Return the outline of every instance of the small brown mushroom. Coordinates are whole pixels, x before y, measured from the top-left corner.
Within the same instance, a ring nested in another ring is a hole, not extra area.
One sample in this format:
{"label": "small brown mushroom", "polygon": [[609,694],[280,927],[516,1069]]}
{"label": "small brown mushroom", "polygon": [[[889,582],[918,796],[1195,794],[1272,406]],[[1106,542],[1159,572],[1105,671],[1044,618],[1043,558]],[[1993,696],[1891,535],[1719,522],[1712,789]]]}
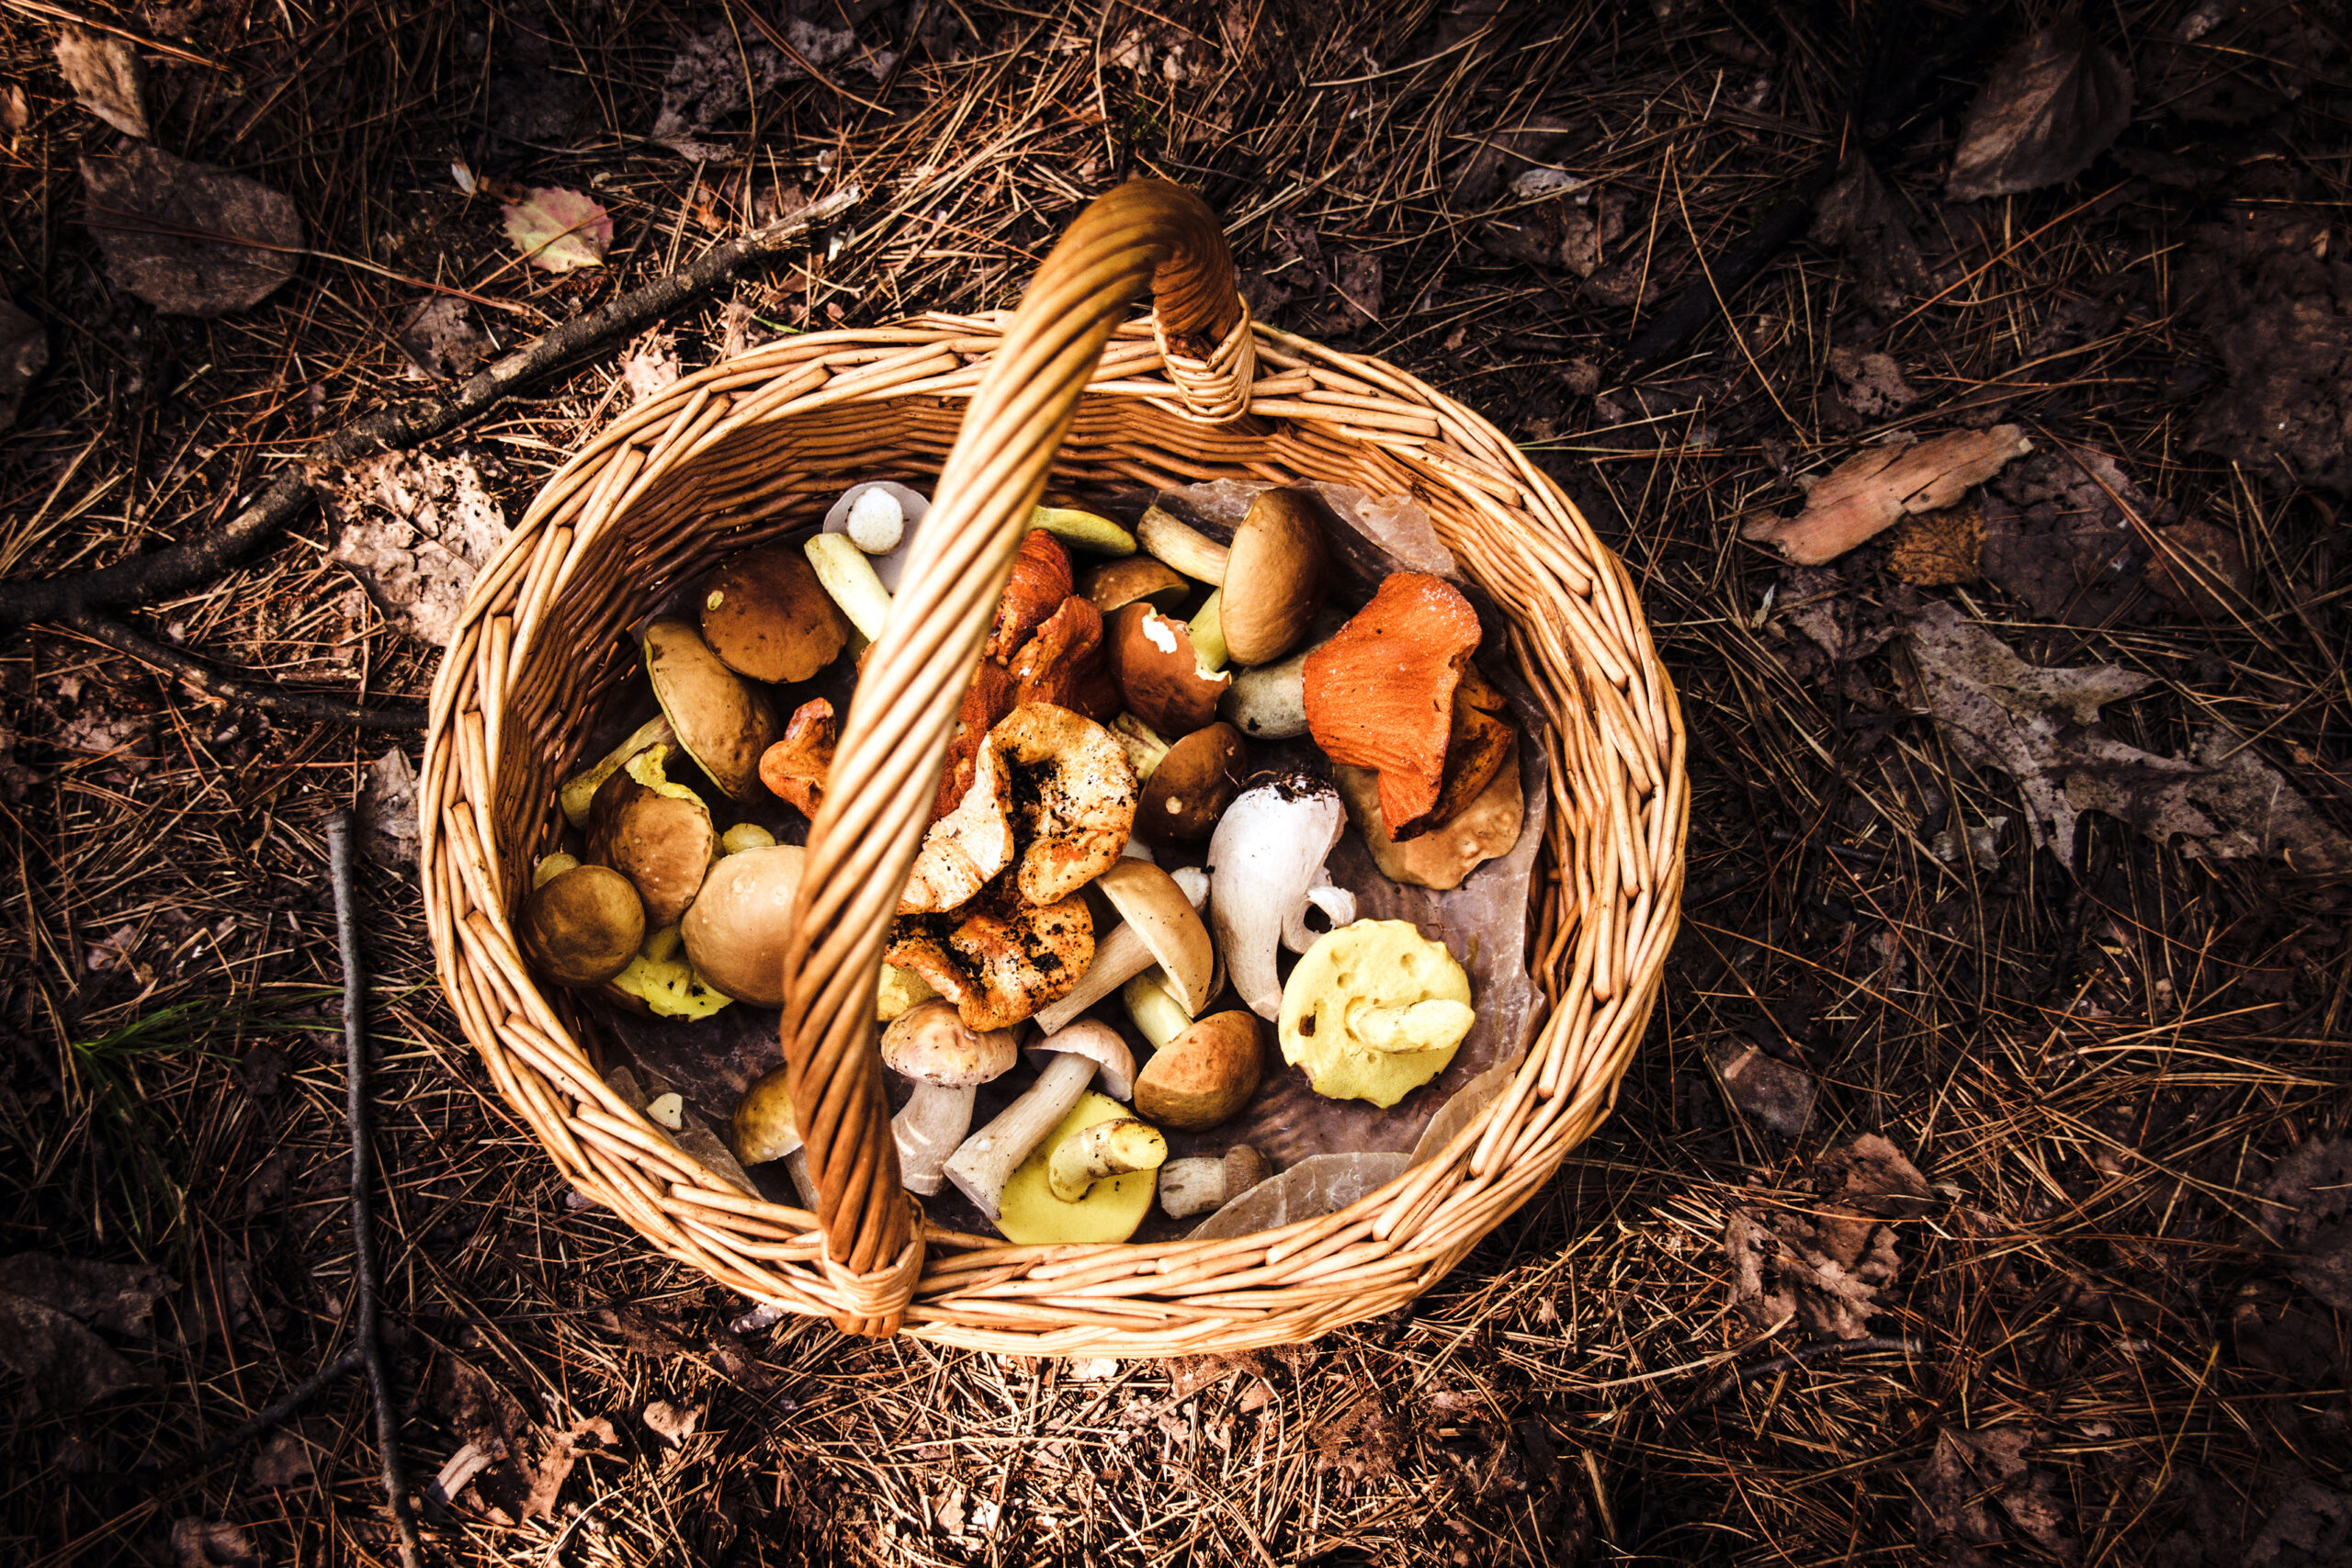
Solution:
{"label": "small brown mushroom", "polygon": [[1136,829],[1140,836],[1156,842],[1204,840],[1214,829],[1217,819],[1235,796],[1247,768],[1247,747],[1235,728],[1220,722],[1208,725],[1178,740],[1158,760],[1142,789],[1136,818]]}
{"label": "small brown mushroom", "polygon": [[1207,669],[1198,655],[1188,623],[1164,616],[1148,604],[1136,603],[1120,609],[1111,619],[1106,635],[1111,668],[1127,709],[1150,728],[1163,735],[1181,738],[1214,720],[1218,702],[1233,681],[1230,672]]}
{"label": "small brown mushroom", "polygon": [[627,877],[607,866],[575,863],[538,883],[524,896],[520,931],[523,946],[535,965],[548,979],[568,987],[596,987],[618,975],[636,956],[645,932],[645,911],[639,895]]}
{"label": "small brown mushroom", "polygon": [[1086,596],[1105,617],[1129,604],[1139,601],[1149,603],[1162,614],[1173,614],[1191,592],[1193,585],[1160,560],[1139,555],[1097,566],[1087,576],[1082,589]]}
{"label": "small brown mushroom", "polygon": [[675,925],[694,899],[718,851],[718,836],[707,806],[692,790],[666,778],[665,766],[673,748],[662,743],[636,755],[606,779],[591,802],[586,837],[588,859],[626,875],[643,901],[649,927],[657,930]]}
{"label": "small brown mushroom", "polygon": [[887,963],[920,974],[940,995],[954,1002],[966,1025],[976,1030],[1005,1029],[1029,1019],[1039,1009],[1070,991],[1086,971],[1094,954],[1092,917],[1083,897],[1075,896],[1045,907],[1031,907],[1005,898],[984,899],[955,913],[900,916],[884,956]]}
{"label": "small brown mushroom", "polygon": [[1262,1072],[1262,1046],[1258,1017],[1248,1010],[1233,1010],[1201,1018],[1155,1052],[1136,1079],[1135,1104],[1137,1111],[1154,1122],[1182,1131],[1203,1131],[1221,1123],[1240,1111],[1259,1086]]}
{"label": "small brown mushroom", "polygon": [[820,696],[801,705],[789,717],[783,736],[762,754],[758,770],[763,783],[773,793],[812,819],[821,805],[826,781],[838,742],[838,728],[831,702]]}
{"label": "small brown mushroom", "polygon": [[776,738],[775,712],[764,692],[750,684],[719,660],[692,624],[671,616],[652,621],[644,634],[645,665],[653,692],[683,750],[729,798],[746,801],[755,792],[759,757]]}
{"label": "small brown mushroom", "polygon": [[1121,987],[1132,976],[1158,964],[1170,975],[1185,1007],[1195,1012],[1209,1000],[1215,961],[1213,942],[1189,893],[1170,874],[1147,860],[1120,858],[1095,880],[1095,887],[1123,918],[1094,947],[1083,976],[1066,993],[1037,1012],[1039,1026],[1051,1032],[1066,1026],[1089,1006]]}
{"label": "small brown mushroom", "polygon": [[1263,1156],[1249,1145],[1237,1145],[1222,1156],[1201,1156],[1168,1162],[1159,1171],[1158,1193],[1162,1209],[1172,1218],[1184,1218],[1221,1208],[1267,1179],[1271,1171]]}
{"label": "small brown mushroom", "polygon": [[1309,733],[1332,761],[1377,771],[1383,818],[1401,840],[1423,826],[1438,801],[1453,733],[1454,693],[1481,636],[1476,614],[1460,592],[1439,577],[1419,573],[1396,573],[1385,579],[1371,602],[1306,660],[1303,695]]}
{"label": "small brown mushroom", "polygon": [[731,669],[754,680],[775,683],[806,681],[841,654],[850,631],[849,624],[825,590],[802,551],[790,547],[770,547],[739,552],[716,567],[706,585],[701,617],[702,635],[713,652]]}
{"label": "small brown mushroom", "polygon": [[1229,659],[1238,665],[1256,666],[1281,659],[1305,637],[1321,601],[1330,556],[1321,519],[1327,509],[1319,497],[1306,490],[1276,489],[1259,493],[1233,538],[1222,589],[1221,626]]}
{"label": "small brown mushroom", "polygon": [[783,963],[791,902],[800,881],[806,852],[795,845],[771,844],[725,855],[711,868],[698,895],[679,923],[686,953],[693,968],[718,989],[739,1000],[771,1009],[783,1007]]}

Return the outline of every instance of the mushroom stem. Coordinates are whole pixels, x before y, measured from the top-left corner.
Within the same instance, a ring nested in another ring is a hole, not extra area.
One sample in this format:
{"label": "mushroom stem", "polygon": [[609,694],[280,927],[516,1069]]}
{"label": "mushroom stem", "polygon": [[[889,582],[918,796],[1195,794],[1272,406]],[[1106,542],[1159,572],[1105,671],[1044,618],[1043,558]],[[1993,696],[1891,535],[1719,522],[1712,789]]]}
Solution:
{"label": "mushroom stem", "polygon": [[893,599],[865,555],[846,535],[819,534],[808,538],[802,547],[824,590],[861,635],[871,640],[878,638],[888,619]]}
{"label": "mushroom stem", "polygon": [[1144,550],[1183,575],[1216,586],[1224,583],[1230,550],[1156,504],[1148,510],[1137,525],[1136,536]]}
{"label": "mushroom stem", "polygon": [[1075,1105],[1098,1070],[1095,1060],[1074,1053],[1056,1053],[1027,1090],[978,1132],[969,1137],[944,1162],[943,1172],[991,1222],[998,1217],[1000,1199],[1007,1178]]}
{"label": "mushroom stem", "polygon": [[1159,1169],[1165,1162],[1168,1149],[1162,1134],[1147,1123],[1134,1118],[1118,1118],[1089,1125],[1054,1148],[1048,1162],[1048,1190],[1064,1202],[1077,1202],[1096,1181],[1118,1175]]}
{"label": "mushroom stem", "polygon": [[1265,1159],[1248,1145],[1238,1145],[1223,1156],[1199,1156],[1168,1162],[1159,1169],[1158,1187],[1160,1206],[1172,1218],[1183,1218],[1218,1209],[1265,1179],[1269,1172]]}
{"label": "mushroom stem", "polygon": [[1223,592],[1221,588],[1211,593],[1191,620],[1189,629],[1198,668],[1204,675],[1216,673],[1227,662],[1228,649],[1222,624]]}
{"label": "mushroom stem", "polygon": [[1133,925],[1123,922],[1096,942],[1092,962],[1071,992],[1035,1013],[1035,1023],[1050,1034],[1067,1026],[1089,1008],[1158,961]]}
{"label": "mushroom stem", "polygon": [[587,826],[591,804],[602,784],[629,759],[653,745],[675,741],[675,736],[666,716],[659,716],[647,721],[592,767],[566,781],[560,791],[560,803],[567,821],[577,829]]}
{"label": "mushroom stem", "polygon": [[942,1167],[969,1130],[976,1097],[975,1087],[949,1088],[918,1080],[908,1102],[891,1121],[899,1156],[902,1187],[922,1197],[937,1194],[943,1183]]}
{"label": "mushroom stem", "polygon": [[1109,727],[1124,749],[1139,784],[1147,783],[1170,748],[1170,743],[1133,715],[1124,712],[1114,718]]}

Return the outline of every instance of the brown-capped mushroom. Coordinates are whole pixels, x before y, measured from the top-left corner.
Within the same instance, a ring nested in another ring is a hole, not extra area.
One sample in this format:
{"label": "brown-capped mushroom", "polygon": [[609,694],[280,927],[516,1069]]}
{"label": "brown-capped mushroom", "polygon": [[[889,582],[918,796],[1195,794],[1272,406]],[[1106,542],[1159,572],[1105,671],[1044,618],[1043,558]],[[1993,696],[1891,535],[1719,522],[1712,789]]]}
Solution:
{"label": "brown-capped mushroom", "polygon": [[1073,571],[1067,550],[1052,535],[1035,528],[1023,535],[982,657],[1009,665],[1013,655],[1074,592]]}
{"label": "brown-capped mushroom", "polygon": [[1390,838],[1380,817],[1377,775],[1366,770],[1335,766],[1335,779],[1351,818],[1365,840],[1379,871],[1393,881],[1442,891],[1455,888],[1479,864],[1507,853],[1518,840],[1523,819],[1523,786],[1515,757],[1496,771],[1480,795],[1448,820],[1401,844]]}
{"label": "brown-capped mushroom", "polygon": [[1201,1018],[1157,1050],[1137,1077],[1135,1101],[1137,1111],[1158,1123],[1182,1131],[1203,1131],[1221,1123],[1240,1111],[1260,1085],[1262,1070],[1262,1046],[1259,1018],[1248,1010],[1232,1010]]}
{"label": "brown-capped mushroom", "polygon": [[1321,603],[1330,557],[1322,518],[1328,510],[1318,496],[1301,489],[1274,489],[1259,493],[1233,537],[1222,589],[1221,625],[1228,657],[1237,664],[1255,667],[1282,658],[1303,639]]}
{"label": "brown-capped mushroom", "polygon": [[1218,702],[1233,681],[1230,672],[1206,667],[1196,649],[1189,624],[1162,615],[1148,604],[1136,603],[1120,609],[1110,620],[1106,633],[1111,669],[1127,709],[1156,732],[1180,738],[1213,721]]}
{"label": "brown-capped mushroom", "polygon": [[776,683],[806,681],[841,654],[851,629],[801,550],[788,547],[766,547],[736,553],[716,567],[706,585],[701,614],[702,637],[728,667],[754,680]]}
{"label": "brown-capped mushroom", "polygon": [[1157,962],[1167,973],[1181,993],[1179,999],[1193,1011],[1207,1003],[1215,957],[1208,931],[1183,886],[1168,872],[1144,860],[1121,858],[1096,877],[1094,885],[1120,915],[1123,922],[1095,942],[1090,964],[1070,990],[1035,1013],[1039,1026],[1051,1033],[1068,1025],[1087,1009]]}
{"label": "brown-capped mushroom", "polygon": [[718,851],[718,836],[707,806],[695,792],[665,776],[671,746],[660,743],[633,757],[605,781],[591,803],[586,834],[588,859],[626,875],[643,901],[649,927],[657,930],[675,925],[693,901]]}
{"label": "brown-capped mushroom", "polygon": [[591,802],[606,779],[630,759],[658,743],[675,743],[675,737],[666,716],[657,715],[632,732],[596,763],[566,780],[560,792],[560,806],[567,820],[573,828],[585,829]]}
{"label": "brown-capped mushroom", "polygon": [[1238,731],[1220,721],[1206,726],[1176,741],[1159,759],[1142,790],[1136,817],[1136,833],[1158,843],[1205,840],[1235,796],[1247,769],[1247,748]]}
{"label": "brown-capped mushroom", "polygon": [[635,958],[645,933],[645,911],[639,895],[627,877],[609,867],[574,863],[541,879],[525,895],[519,926],[524,949],[540,973],[554,983],[570,987],[599,987],[620,973]]}
{"label": "brown-capped mushroom", "polygon": [[698,894],[679,924],[691,965],[717,988],[736,999],[772,1009],[783,1007],[783,961],[791,902],[801,878],[805,852],[797,846],[773,843],[725,855],[710,869]]}
{"label": "brown-capped mushroom", "polygon": [[1086,596],[1105,617],[1130,603],[1148,602],[1163,614],[1173,614],[1192,592],[1192,583],[1161,561],[1150,557],[1139,555],[1099,565],[1087,575],[1082,587]]}
{"label": "brown-capped mushroom", "polygon": [[1136,535],[1143,549],[1185,577],[1213,585],[1222,585],[1227,574],[1229,549],[1159,502],[1153,503],[1138,523]]}
{"label": "brown-capped mushroom", "polygon": [[1237,1145],[1222,1156],[1199,1156],[1169,1162],[1160,1168],[1158,1181],[1159,1198],[1164,1212],[1171,1218],[1184,1218],[1219,1209],[1267,1179],[1271,1172],[1263,1156],[1249,1145]]}
{"label": "brown-capped mushroom", "polygon": [[831,703],[820,696],[802,704],[789,716],[782,737],[765,750],[759,761],[760,779],[771,792],[813,820],[821,804],[825,785],[838,741],[838,727]]}
{"label": "brown-capped mushroom", "polygon": [[1046,907],[1026,906],[1009,898],[980,899],[956,913],[901,916],[894,926],[885,962],[917,973],[941,996],[954,1002],[967,1025],[977,1030],[1007,1028],[1023,1021],[1077,985],[1094,957],[1093,919],[1083,897],[1074,896]]}
{"label": "brown-capped mushroom", "polygon": [[1481,636],[1476,614],[1460,592],[1439,577],[1421,573],[1396,573],[1385,579],[1371,602],[1306,661],[1303,697],[1310,735],[1332,761],[1377,771],[1382,811],[1393,835],[1404,840],[1421,828],[1438,801],[1452,738],[1455,690]]}
{"label": "brown-capped mushroom", "polygon": [[892,1122],[903,1187],[924,1197],[941,1190],[943,1163],[968,1134],[978,1086],[1000,1077],[1018,1060],[1012,1029],[979,1031],[966,1026],[954,1005],[936,999],[918,1004],[891,1023],[883,1033],[881,1051],[886,1066],[916,1084],[911,1096]]}
{"label": "brown-capped mushroom", "polygon": [[732,1150],[740,1163],[747,1167],[781,1159],[785,1162],[786,1171],[806,1209],[817,1210],[820,1191],[808,1165],[804,1142],[787,1089],[787,1067],[778,1065],[752,1084],[740,1100],[731,1117]]}
{"label": "brown-capped mushroom", "polygon": [[729,798],[749,800],[756,791],[759,757],[776,738],[775,712],[764,692],[750,684],[718,659],[691,623],[670,616],[651,622],[644,635],[645,665],[654,694],[677,738],[677,744]]}
{"label": "brown-capped mushroom", "polygon": [[999,1218],[1001,1199],[1009,1178],[1068,1115],[1100,1072],[1112,1099],[1122,1101],[1133,1094],[1133,1055],[1116,1032],[1097,1021],[1082,1020],[1050,1034],[1030,1052],[1040,1066],[1037,1077],[1023,1094],[983,1128],[970,1135],[944,1162],[944,1174],[991,1221]]}

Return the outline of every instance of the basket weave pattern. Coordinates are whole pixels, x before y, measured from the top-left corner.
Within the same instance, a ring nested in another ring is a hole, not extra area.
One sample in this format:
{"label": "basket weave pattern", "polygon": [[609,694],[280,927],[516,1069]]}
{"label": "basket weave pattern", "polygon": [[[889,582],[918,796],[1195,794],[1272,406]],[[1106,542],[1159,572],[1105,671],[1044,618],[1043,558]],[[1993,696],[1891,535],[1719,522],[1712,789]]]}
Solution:
{"label": "basket weave pattern", "polygon": [[[750,1296],[853,1326],[1015,1353],[1149,1355],[1227,1351],[1296,1340],[1396,1308],[1426,1289],[1541,1185],[1606,1113],[1656,997],[1679,906],[1688,798],[1681,719],[1623,570],[1554,484],[1478,415],[1396,368],[1249,322],[1216,226],[1196,199],[1140,181],[1094,203],[1048,259],[1017,315],[922,315],[890,327],[793,336],[685,378],[617,419],[552,479],[476,584],[435,687],[421,804],[425,909],[443,987],[495,1084],[577,1190],[613,1208],[660,1249]],[[945,737],[1030,509],[1043,489],[1177,485],[1220,478],[1333,482],[1419,500],[1444,542],[1511,622],[1507,650],[1545,712],[1553,802],[1531,928],[1531,969],[1553,1005],[1514,1079],[1446,1148],[1349,1209],[1242,1238],[1103,1247],[1021,1247],[928,1224],[899,1189],[872,1029],[873,981],[891,914],[934,789]],[[590,1059],[591,1025],[569,992],[542,990],[520,956],[510,918],[534,861],[557,843],[556,787],[579,761],[598,700],[634,666],[623,633],[656,602],[726,553],[810,525],[851,482],[937,478],[937,495],[884,637],[867,655],[810,851],[788,958],[785,1046],[822,1213],[769,1203],[722,1182],[606,1087]],[[1158,321],[1124,319],[1147,283],[1158,295]]]}

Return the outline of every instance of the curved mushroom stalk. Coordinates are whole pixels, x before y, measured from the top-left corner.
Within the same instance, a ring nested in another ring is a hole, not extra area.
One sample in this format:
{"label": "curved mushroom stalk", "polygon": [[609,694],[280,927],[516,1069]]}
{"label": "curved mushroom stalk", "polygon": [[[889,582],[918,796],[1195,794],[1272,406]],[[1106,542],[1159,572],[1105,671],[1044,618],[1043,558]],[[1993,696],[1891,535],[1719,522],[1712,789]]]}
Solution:
{"label": "curved mushroom stalk", "polygon": [[977,1096],[976,1087],[953,1088],[919,1081],[907,1103],[891,1120],[900,1166],[901,1184],[907,1190],[924,1197],[936,1194],[943,1186],[943,1165],[968,1133]]}
{"label": "curved mushroom stalk", "polygon": [[888,1027],[880,1049],[887,1066],[915,1082],[912,1095],[892,1123],[899,1157],[902,1185],[909,1190],[927,1197],[941,1190],[943,1163],[968,1132],[977,1087],[1009,1071],[1017,1058],[1012,1030],[976,1030],[963,1022],[955,1005],[933,998],[913,1007]]}
{"label": "curved mushroom stalk", "polygon": [[1168,1150],[1164,1135],[1147,1123],[1133,1118],[1119,1118],[1089,1125],[1051,1150],[1047,1171],[1048,1187],[1054,1197],[1067,1202],[1078,1201],[1096,1181],[1118,1175],[1159,1169],[1166,1161]]}
{"label": "curved mushroom stalk", "polygon": [[1083,1021],[1048,1037],[1040,1049],[1049,1056],[1030,1088],[982,1129],[967,1139],[944,1163],[944,1173],[989,1220],[997,1220],[1006,1180],[1076,1105],[1100,1068],[1113,1086],[1132,1091],[1134,1066],[1132,1055],[1115,1031],[1098,1021]]}
{"label": "curved mushroom stalk", "polygon": [[1183,993],[1180,1000],[1193,1010],[1206,1003],[1215,964],[1210,936],[1183,886],[1150,861],[1123,857],[1101,874],[1094,884],[1123,917],[1123,922],[1096,942],[1092,961],[1071,991],[1035,1012],[1035,1022],[1050,1032],[1067,1026],[1091,1005],[1158,963]]}
{"label": "curved mushroom stalk", "polygon": [[1305,920],[1310,906],[1323,911],[1336,928],[1354,919],[1353,896],[1330,885],[1325,862],[1347,820],[1340,795],[1330,786],[1305,774],[1292,774],[1245,792],[1228,807],[1209,844],[1210,918],[1217,952],[1228,967],[1234,987],[1254,1012],[1271,1021],[1280,1010],[1283,988],[1275,964],[1279,945],[1304,953],[1319,936]]}

